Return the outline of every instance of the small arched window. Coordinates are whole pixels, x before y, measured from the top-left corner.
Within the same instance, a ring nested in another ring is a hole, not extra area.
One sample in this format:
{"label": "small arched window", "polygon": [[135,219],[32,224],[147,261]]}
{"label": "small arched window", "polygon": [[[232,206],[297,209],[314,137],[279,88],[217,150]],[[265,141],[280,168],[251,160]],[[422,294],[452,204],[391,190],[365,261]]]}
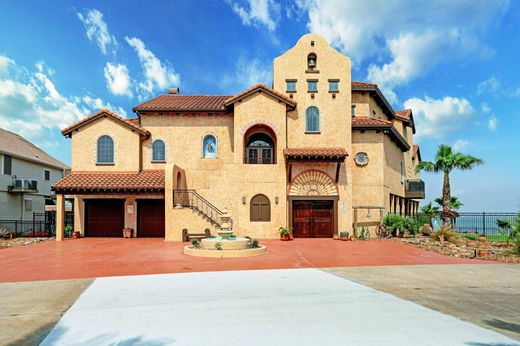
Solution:
{"label": "small arched window", "polygon": [[312,53],[311,52],[308,56],[308,67],[309,69],[313,69],[316,68],[317,64],[317,58],[316,54]]}
{"label": "small arched window", "polygon": [[271,221],[270,201],[267,196],[260,194],[254,196],[251,200],[250,205],[250,222],[266,222]]}
{"label": "small arched window", "polygon": [[203,158],[208,159],[213,159],[217,157],[217,146],[216,137],[212,135],[206,135],[203,140]]}
{"label": "small arched window", "polygon": [[320,131],[319,124],[320,121],[319,116],[319,110],[316,106],[312,106],[306,109],[306,132],[318,132]]}
{"label": "small arched window", "polygon": [[155,140],[152,144],[152,161],[159,162],[165,161],[165,143],[161,140]]}
{"label": "small arched window", "polygon": [[111,137],[107,135],[102,135],[104,136],[99,137],[97,141],[97,163],[106,164],[110,164],[114,163],[114,143]]}

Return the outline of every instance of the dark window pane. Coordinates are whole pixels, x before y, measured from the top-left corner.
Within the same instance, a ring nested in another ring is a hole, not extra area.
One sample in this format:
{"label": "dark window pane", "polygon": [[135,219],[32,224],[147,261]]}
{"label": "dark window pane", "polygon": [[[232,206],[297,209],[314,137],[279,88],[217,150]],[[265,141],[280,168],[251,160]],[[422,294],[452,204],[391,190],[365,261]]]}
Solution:
{"label": "dark window pane", "polygon": [[3,170],[3,174],[7,175],[11,175],[12,173],[12,156],[6,155],[4,155]]}
{"label": "dark window pane", "polygon": [[50,181],[50,172],[49,170],[45,170],[44,173],[44,180],[48,181],[49,179]]}
{"label": "dark window pane", "polygon": [[114,145],[113,141],[111,137],[107,135],[103,135],[98,139],[97,146],[97,162],[100,163],[113,163],[114,161]]}
{"label": "dark window pane", "polygon": [[155,161],[165,161],[165,145],[163,141],[161,140],[155,140],[152,145],[152,160]]}

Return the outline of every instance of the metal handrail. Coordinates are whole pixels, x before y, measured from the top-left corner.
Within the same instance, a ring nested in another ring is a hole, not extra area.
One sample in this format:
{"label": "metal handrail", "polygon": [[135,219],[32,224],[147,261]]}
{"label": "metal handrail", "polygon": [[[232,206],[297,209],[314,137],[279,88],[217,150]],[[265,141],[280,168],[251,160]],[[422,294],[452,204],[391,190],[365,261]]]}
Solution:
{"label": "metal handrail", "polygon": [[[177,189],[173,191],[174,196],[173,200],[175,205],[179,204],[184,207],[188,207],[194,209],[198,211],[208,218],[212,223],[220,227],[221,226],[220,217],[223,213],[223,212],[199,194],[193,189]],[[229,222],[231,227],[232,227],[233,222],[230,218]]]}

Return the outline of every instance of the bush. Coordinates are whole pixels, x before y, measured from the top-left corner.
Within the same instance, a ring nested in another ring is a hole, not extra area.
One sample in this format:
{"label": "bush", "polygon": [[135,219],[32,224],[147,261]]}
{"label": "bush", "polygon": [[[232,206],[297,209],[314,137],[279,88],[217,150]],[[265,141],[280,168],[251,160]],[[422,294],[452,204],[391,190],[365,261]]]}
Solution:
{"label": "bush", "polygon": [[193,239],[192,238],[191,243],[194,249],[195,248],[199,248],[200,244],[198,240],[197,239]]}
{"label": "bush", "polygon": [[287,227],[280,227],[279,230],[281,236],[287,236],[292,234],[292,231]]}
{"label": "bush", "polygon": [[405,217],[402,222],[403,224],[403,230],[408,233],[414,236],[415,237],[421,230],[421,228],[424,224],[420,218],[418,217]]}
{"label": "bush", "polygon": [[461,241],[461,235],[454,230],[453,227],[449,226],[442,226],[439,231],[433,233],[431,237],[436,240],[440,240],[440,236],[443,236],[444,240],[453,243],[460,243]]}
{"label": "bush", "polygon": [[252,239],[249,244],[249,247],[252,248],[258,248],[259,246],[259,241],[256,239]]}
{"label": "bush", "polygon": [[370,233],[367,227],[359,227],[356,232],[356,238],[359,240],[369,240],[370,238]]}
{"label": "bush", "polygon": [[398,230],[403,230],[403,219],[400,215],[394,214],[387,214],[383,219],[383,223],[386,227],[389,232],[394,236],[396,235]]}

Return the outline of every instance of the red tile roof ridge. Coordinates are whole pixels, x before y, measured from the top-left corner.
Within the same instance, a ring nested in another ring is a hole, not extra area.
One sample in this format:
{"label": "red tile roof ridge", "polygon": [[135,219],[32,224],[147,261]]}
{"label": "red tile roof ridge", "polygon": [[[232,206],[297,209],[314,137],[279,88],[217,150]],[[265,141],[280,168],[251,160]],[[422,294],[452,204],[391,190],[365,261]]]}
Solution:
{"label": "red tile roof ridge", "polygon": [[225,101],[225,105],[231,104],[248,95],[258,89],[262,89],[272,94],[279,99],[283,101],[290,106],[295,107],[296,105],[296,101],[281,93],[269,87],[262,83],[257,83],[257,84],[231,97]]}
{"label": "red tile roof ridge", "polygon": [[116,114],[105,108],[102,109],[95,113],[87,117],[82,119],[75,123],[65,128],[61,131],[63,135],[67,135],[69,133],[74,129],[79,127],[87,123],[104,114],[109,116],[119,121],[120,121],[143,134],[149,136],[150,132],[144,128],[140,126],[135,124],[131,121]]}

